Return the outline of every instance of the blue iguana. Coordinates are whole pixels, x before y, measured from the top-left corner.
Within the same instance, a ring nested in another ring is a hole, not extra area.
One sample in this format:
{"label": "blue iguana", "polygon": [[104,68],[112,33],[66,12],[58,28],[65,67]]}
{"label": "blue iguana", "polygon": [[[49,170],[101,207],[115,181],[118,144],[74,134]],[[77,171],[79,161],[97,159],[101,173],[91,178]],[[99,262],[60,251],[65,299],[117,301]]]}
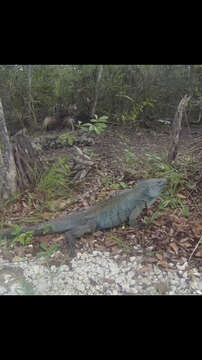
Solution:
{"label": "blue iguana", "polygon": [[[137,182],[134,188],[122,191],[118,194],[107,200],[100,202],[86,210],[75,212],[64,217],[58,218],[30,227],[23,227],[17,235],[28,232],[32,232],[33,236],[57,233],[66,233],[66,240],[70,243],[85,234],[93,232],[100,229],[107,229],[112,228],[126,222],[131,226],[135,226],[137,218],[145,207],[149,207],[154,203],[166,184],[166,179],[162,178],[150,179]],[[5,231],[2,236],[4,238],[12,238],[16,236],[11,230],[9,231]]]}

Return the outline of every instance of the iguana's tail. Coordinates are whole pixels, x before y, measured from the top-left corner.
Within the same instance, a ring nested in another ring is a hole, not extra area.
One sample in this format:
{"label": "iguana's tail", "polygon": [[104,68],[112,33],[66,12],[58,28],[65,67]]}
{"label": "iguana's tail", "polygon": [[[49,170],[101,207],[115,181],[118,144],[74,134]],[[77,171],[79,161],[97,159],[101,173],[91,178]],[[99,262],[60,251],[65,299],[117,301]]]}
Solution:
{"label": "iguana's tail", "polygon": [[60,229],[56,227],[53,223],[49,222],[44,222],[44,223],[36,225],[36,226],[21,228],[18,232],[16,229],[10,230],[8,230],[2,233],[1,236],[2,239],[11,239],[20,235],[24,233],[28,233],[28,232],[32,233],[33,236],[37,236],[62,232],[65,232],[66,230],[62,228]]}

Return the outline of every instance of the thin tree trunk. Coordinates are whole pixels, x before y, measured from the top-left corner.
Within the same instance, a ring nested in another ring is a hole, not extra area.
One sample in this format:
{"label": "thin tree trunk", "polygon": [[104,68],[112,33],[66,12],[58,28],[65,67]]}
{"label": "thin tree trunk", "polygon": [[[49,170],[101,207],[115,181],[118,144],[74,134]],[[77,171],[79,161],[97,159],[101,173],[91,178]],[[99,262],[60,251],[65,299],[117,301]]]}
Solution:
{"label": "thin tree trunk", "polygon": [[31,84],[32,80],[31,73],[31,65],[27,65],[27,70],[28,84],[29,94],[31,97]]}
{"label": "thin tree trunk", "polygon": [[2,104],[1,99],[0,100],[0,199],[5,200],[9,198],[9,196],[13,195],[16,193],[17,187],[17,174],[15,162],[11,144],[9,138],[5,121]]}
{"label": "thin tree trunk", "polygon": [[27,73],[27,79],[28,99],[28,109],[29,119],[33,119],[34,123],[34,126],[37,127],[37,120],[35,115],[34,106],[32,95],[32,65],[26,65],[25,70]]}
{"label": "thin tree trunk", "polygon": [[97,103],[99,90],[99,85],[101,78],[103,70],[103,65],[100,65],[98,69],[98,73],[97,78],[95,89],[95,95],[93,104],[91,112],[91,117],[93,118],[95,114],[95,111]]}
{"label": "thin tree trunk", "polygon": [[30,116],[32,112],[31,105],[31,84],[32,80],[31,73],[31,65],[27,65],[27,75],[28,91],[28,106],[29,114]]}
{"label": "thin tree trunk", "polygon": [[191,96],[188,97],[186,94],[181,100],[178,106],[172,125],[171,132],[171,139],[170,146],[168,154],[168,161],[171,162],[175,160],[177,155],[179,142],[179,139],[181,131],[181,127],[182,117],[186,107],[188,103],[191,98]]}

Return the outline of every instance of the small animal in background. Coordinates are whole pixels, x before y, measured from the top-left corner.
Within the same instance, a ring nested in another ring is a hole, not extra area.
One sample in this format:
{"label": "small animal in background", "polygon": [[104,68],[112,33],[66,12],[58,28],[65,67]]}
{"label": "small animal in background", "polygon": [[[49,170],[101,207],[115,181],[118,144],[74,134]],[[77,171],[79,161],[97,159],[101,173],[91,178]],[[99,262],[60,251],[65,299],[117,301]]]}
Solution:
{"label": "small animal in background", "polygon": [[68,107],[68,113],[71,115],[75,115],[78,109],[77,105],[75,104],[70,104]]}
{"label": "small animal in background", "polygon": [[47,130],[45,131],[55,129],[58,123],[58,121],[55,117],[51,116],[47,116],[43,121],[43,126],[42,124],[43,129]]}
{"label": "small animal in background", "polygon": [[75,119],[71,116],[65,116],[63,119],[63,127],[66,127],[71,128],[72,131],[76,130],[75,129],[74,127]]}

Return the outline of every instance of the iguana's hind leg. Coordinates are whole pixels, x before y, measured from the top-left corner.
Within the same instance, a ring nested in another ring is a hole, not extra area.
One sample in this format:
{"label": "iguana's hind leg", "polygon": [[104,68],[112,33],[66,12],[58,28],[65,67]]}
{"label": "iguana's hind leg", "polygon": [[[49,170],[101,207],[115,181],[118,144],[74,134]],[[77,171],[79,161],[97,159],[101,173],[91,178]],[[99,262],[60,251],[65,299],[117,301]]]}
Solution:
{"label": "iguana's hind leg", "polygon": [[75,256],[76,254],[75,247],[75,243],[78,238],[85,234],[94,232],[96,229],[96,223],[94,222],[88,222],[87,224],[79,226],[70,230],[65,233],[65,238],[70,256]]}
{"label": "iguana's hind leg", "polygon": [[135,208],[134,208],[129,217],[129,225],[132,226],[136,226],[136,220],[137,218],[145,207],[146,207],[146,202],[142,200],[141,201],[137,201]]}

